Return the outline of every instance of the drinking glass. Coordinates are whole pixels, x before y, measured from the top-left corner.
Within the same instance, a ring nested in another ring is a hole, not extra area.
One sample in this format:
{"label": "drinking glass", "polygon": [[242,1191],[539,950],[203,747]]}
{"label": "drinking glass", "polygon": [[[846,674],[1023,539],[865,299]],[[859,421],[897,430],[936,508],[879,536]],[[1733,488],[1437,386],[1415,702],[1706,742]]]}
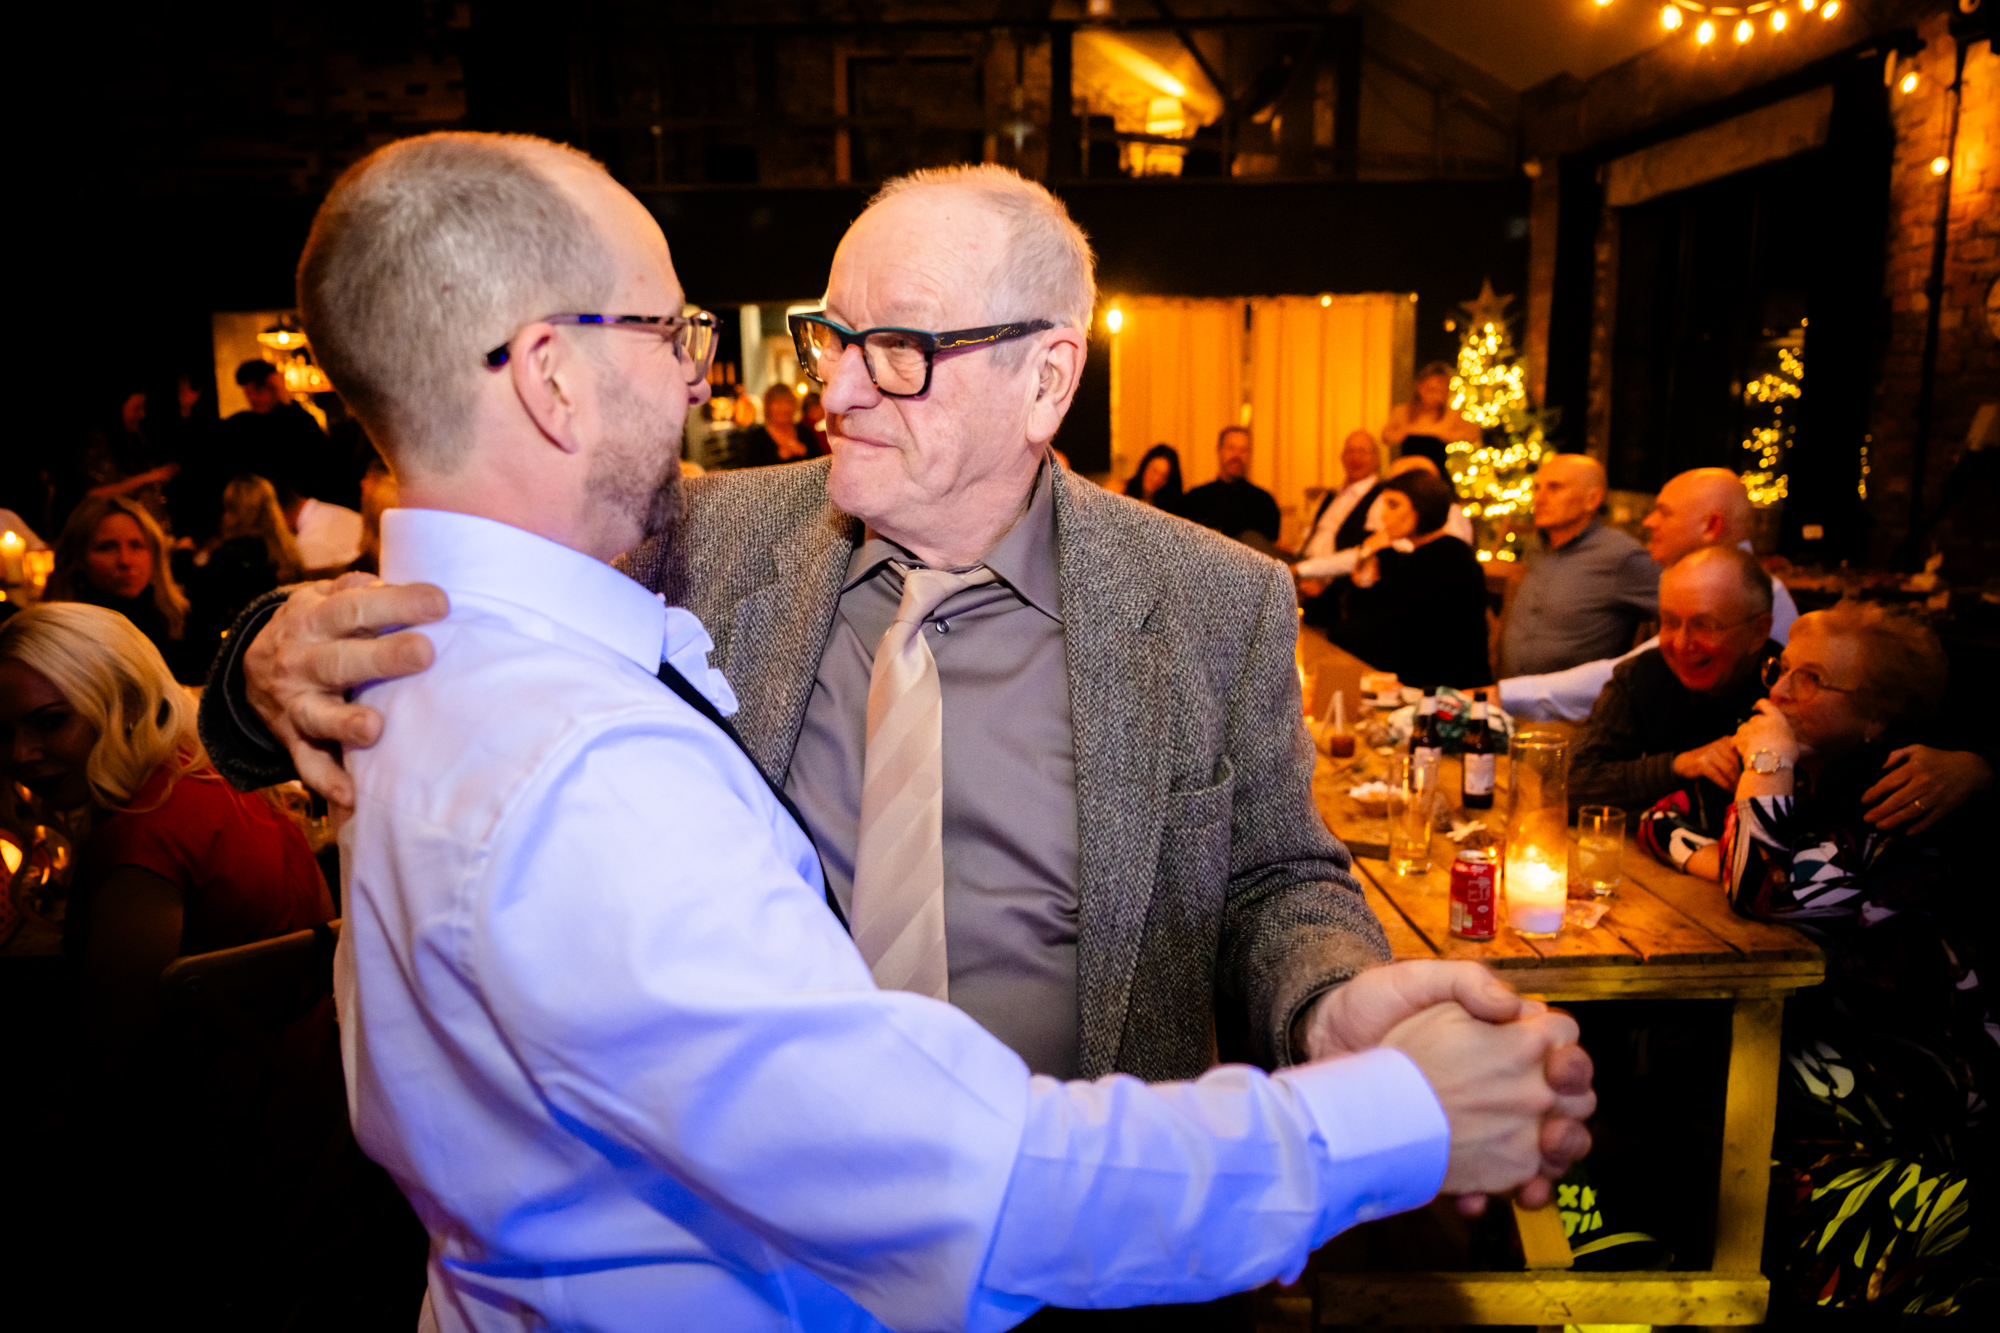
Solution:
{"label": "drinking glass", "polygon": [[1580,807],[1577,826],[1577,868],[1579,881],[1598,897],[1610,897],[1619,883],[1626,812],[1616,807],[1590,805]]}
{"label": "drinking glass", "polygon": [[1568,864],[1567,742],[1560,734],[1536,730],[1519,731],[1510,743],[1510,804],[1504,871],[1509,924],[1518,935],[1547,938],[1560,932],[1565,914]]}
{"label": "drinking glass", "polygon": [[1438,801],[1440,765],[1437,756],[1391,755],[1387,784],[1390,790],[1388,815],[1391,869],[1398,875],[1422,874],[1429,870],[1433,819]]}

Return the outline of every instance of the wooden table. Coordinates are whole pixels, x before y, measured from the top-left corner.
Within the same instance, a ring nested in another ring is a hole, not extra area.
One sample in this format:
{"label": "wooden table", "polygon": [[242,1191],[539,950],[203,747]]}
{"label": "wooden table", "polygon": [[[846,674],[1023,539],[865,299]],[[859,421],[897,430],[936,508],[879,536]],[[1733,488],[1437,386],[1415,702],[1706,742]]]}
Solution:
{"label": "wooden table", "polygon": [[[1781,1020],[1785,996],[1823,980],[1825,962],[1818,948],[1794,929],[1739,918],[1716,885],[1658,865],[1627,838],[1620,885],[1600,923],[1587,931],[1568,926],[1553,940],[1523,940],[1501,920],[1497,939],[1477,944],[1448,933],[1450,839],[1436,835],[1429,873],[1397,876],[1386,861],[1387,821],[1367,816],[1346,790],[1385,771],[1386,759],[1362,744],[1351,762],[1321,754],[1314,781],[1317,802],[1330,827],[1355,853],[1355,871],[1398,959],[1478,959],[1523,993],[1552,1001],[1652,998],[1729,1000],[1732,1016],[1714,1253],[1709,1269],[1683,1272],[1569,1273],[1570,1253],[1554,1209],[1518,1214],[1529,1272],[1324,1274],[1317,1294],[1318,1319],[1325,1324],[1518,1324],[1624,1323],[1728,1325],[1762,1323],[1768,1300],[1768,1281],[1759,1271],[1775,1114]],[[1363,663],[1308,629],[1301,636],[1302,662],[1315,677],[1315,712],[1324,710],[1334,688],[1344,690],[1350,720],[1357,718]],[[1508,765],[1501,759],[1495,810],[1460,813],[1504,830]],[[1458,760],[1447,757],[1442,785],[1450,795],[1458,791]]]}

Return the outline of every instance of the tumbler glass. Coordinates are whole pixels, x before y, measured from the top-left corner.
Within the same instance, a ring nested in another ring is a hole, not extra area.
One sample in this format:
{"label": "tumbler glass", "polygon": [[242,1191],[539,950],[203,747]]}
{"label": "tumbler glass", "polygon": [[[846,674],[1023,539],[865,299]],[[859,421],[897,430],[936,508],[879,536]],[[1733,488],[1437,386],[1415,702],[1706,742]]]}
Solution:
{"label": "tumbler glass", "polygon": [[1616,807],[1587,804],[1579,809],[1577,827],[1577,872],[1580,883],[1598,897],[1611,896],[1619,883],[1626,812]]}
{"label": "tumbler glass", "polygon": [[1387,784],[1390,790],[1388,815],[1391,869],[1398,875],[1422,874],[1429,870],[1433,821],[1439,797],[1439,762],[1436,756],[1391,755]]}

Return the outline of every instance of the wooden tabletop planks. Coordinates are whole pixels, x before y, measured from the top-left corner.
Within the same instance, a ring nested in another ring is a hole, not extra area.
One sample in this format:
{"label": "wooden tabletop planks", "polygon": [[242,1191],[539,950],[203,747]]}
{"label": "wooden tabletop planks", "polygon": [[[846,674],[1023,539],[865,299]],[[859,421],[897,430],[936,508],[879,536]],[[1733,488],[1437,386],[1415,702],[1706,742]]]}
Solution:
{"label": "wooden tabletop planks", "polygon": [[[1368,813],[1347,794],[1349,788],[1384,774],[1386,758],[1363,747],[1350,762],[1321,755],[1314,777],[1315,799],[1330,828],[1349,846],[1367,900],[1382,922],[1396,958],[1476,959],[1502,971],[1541,971],[1568,984],[1584,977],[1617,990],[1649,986],[1648,975],[1681,988],[1706,978],[1731,989],[1765,969],[1785,973],[1784,984],[1796,984],[1821,958],[1816,946],[1794,930],[1737,917],[1717,884],[1686,876],[1655,862],[1628,837],[1619,886],[1599,924],[1585,931],[1570,924],[1554,939],[1525,940],[1505,925],[1504,901],[1496,939],[1482,943],[1460,939],[1449,933],[1449,872],[1455,845],[1441,834],[1434,838],[1431,869],[1421,874],[1396,876],[1387,862],[1388,820]],[[1302,636],[1302,659],[1317,678],[1313,704],[1323,712],[1335,688],[1346,691],[1350,723],[1364,720],[1357,683],[1365,665],[1313,632]],[[1500,817],[1491,812],[1454,810],[1455,817],[1484,819],[1498,833]],[[1443,785],[1450,794],[1457,791],[1457,760],[1447,758]],[[1523,975],[1518,984],[1535,984]]]}

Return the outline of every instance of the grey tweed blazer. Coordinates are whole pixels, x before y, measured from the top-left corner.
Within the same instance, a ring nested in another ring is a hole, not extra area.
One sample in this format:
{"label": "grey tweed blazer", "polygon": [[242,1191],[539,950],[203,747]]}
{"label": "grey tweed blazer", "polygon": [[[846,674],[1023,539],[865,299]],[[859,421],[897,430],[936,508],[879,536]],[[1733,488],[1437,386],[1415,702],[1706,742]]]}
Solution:
{"label": "grey tweed blazer", "polygon": [[[1307,1000],[1389,954],[1383,932],[1362,898],[1345,849],[1327,830],[1311,798],[1313,747],[1303,728],[1293,649],[1297,623],[1291,583],[1280,565],[1232,541],[1055,470],[1052,475],[1062,613],[1065,621],[1079,826],[1079,993],[1082,1076],[1121,1071],[1152,1080],[1196,1077],[1217,1060],[1218,1028],[1267,1067],[1286,1063],[1289,1023]],[[749,750],[774,782],[785,781],[860,525],[829,501],[827,460],[707,475],[689,482],[686,605],[707,625],[742,709],[734,720]],[[665,563],[658,548],[640,547],[620,562],[634,578],[661,592]]]}

